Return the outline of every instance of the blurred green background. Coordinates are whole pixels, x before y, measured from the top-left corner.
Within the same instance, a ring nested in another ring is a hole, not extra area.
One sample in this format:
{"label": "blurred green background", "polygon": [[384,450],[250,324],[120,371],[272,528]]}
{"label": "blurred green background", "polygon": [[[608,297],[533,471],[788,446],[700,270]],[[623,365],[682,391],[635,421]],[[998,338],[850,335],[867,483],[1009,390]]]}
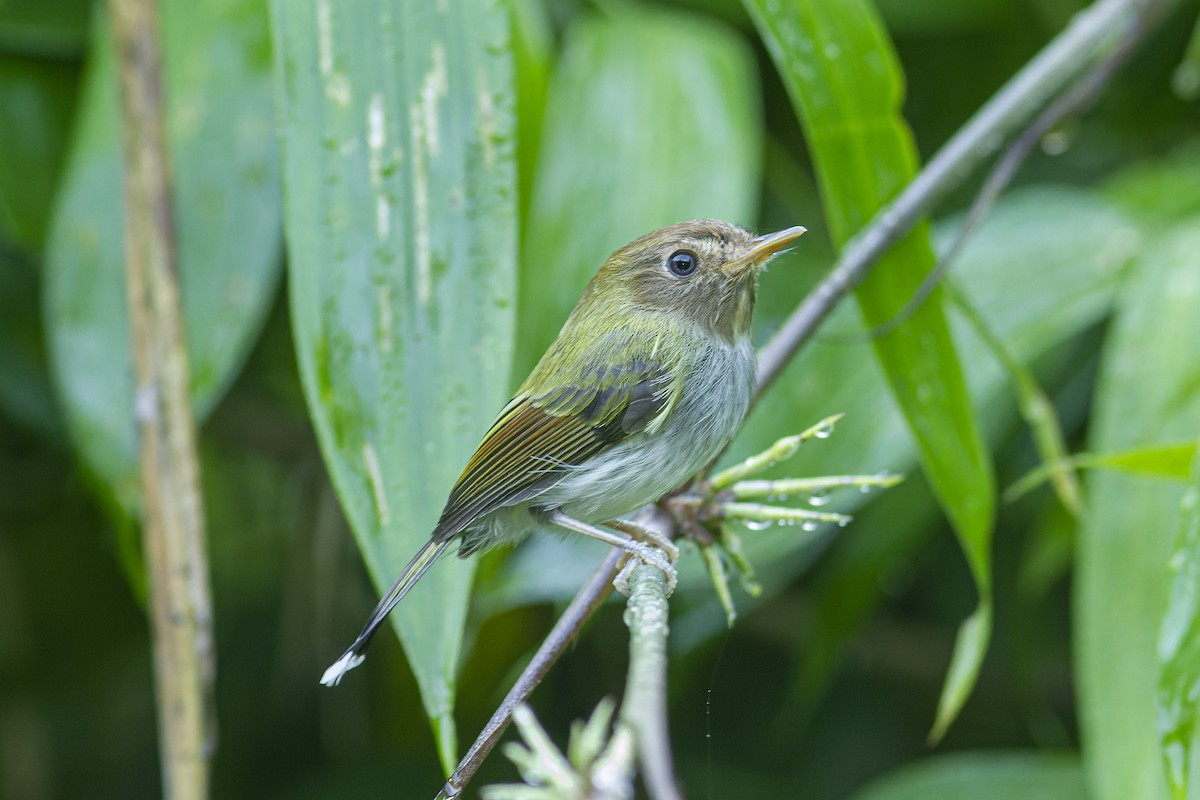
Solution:
{"label": "blurred green background", "polygon": [[[427,532],[458,465],[554,334],[591,273],[611,249],[654,227],[697,215],[719,216],[764,231],[802,223],[811,231],[762,278],[755,342],[764,342],[832,262],[843,233],[826,218],[838,165],[817,165],[762,30],[792,14],[819,21],[813,1],[743,4],[722,0],[453,2],[449,22],[422,4],[163,0],[162,29],[178,241],[209,536],[217,636],[219,741],[211,792],[217,797],[433,796],[443,780],[417,680],[445,738],[451,707],[465,749],[603,551],[546,536],[445,573],[403,608],[411,664],[390,632],[335,692],[316,681],[354,634],[377,598],[363,561],[384,584]],[[1164,748],[1176,766],[1195,754],[1200,510],[1181,511],[1200,423],[1200,60],[1194,0],[1178,4],[1088,115],[1049,134],[956,263],[946,315],[999,492],[993,534],[994,632],[974,692],[940,744],[926,745],[957,633],[979,598],[971,570],[918,461],[918,449],[850,300],[785,372],[751,417],[728,458],[743,456],[834,413],[847,413],[833,437],[806,447],[779,475],[904,472],[908,480],[887,492],[833,498],[857,519],[845,529],[741,531],[767,591],[755,600],[734,588],[742,616],[729,632],[694,551],[686,551],[673,610],[670,710],[678,775],[689,798],[1168,798]],[[102,5],[80,0],[0,0],[0,797],[149,797],[161,791],[137,516],[139,501],[121,252],[120,167],[114,62]],[[1084,6],[1074,0],[876,1],[844,4],[891,39],[907,91],[901,111],[925,160]],[[604,696],[622,692],[628,640],[615,601],[600,612],[533,697],[535,711],[557,741]],[[1043,459],[1018,406],[1021,375],[1033,375],[1057,412],[1068,451],[1105,453],[1173,446],[1085,474],[1078,515],[1045,485],[1012,501],[1002,491]],[[798,53],[816,47],[832,69],[886,68],[887,41],[779,39]],[[394,515],[373,528],[377,483],[349,442],[377,441]],[[950,240],[975,183],[941,201],[931,219],[935,248]],[[959,305],[967,302],[1022,369],[1006,366]],[[515,768],[496,753],[473,784],[515,780]],[[455,128],[421,113],[429,96],[477,127]],[[833,82],[829,97],[870,103],[858,79]],[[366,313],[354,285],[381,292],[388,310]],[[363,342],[397,342],[380,355]]]}

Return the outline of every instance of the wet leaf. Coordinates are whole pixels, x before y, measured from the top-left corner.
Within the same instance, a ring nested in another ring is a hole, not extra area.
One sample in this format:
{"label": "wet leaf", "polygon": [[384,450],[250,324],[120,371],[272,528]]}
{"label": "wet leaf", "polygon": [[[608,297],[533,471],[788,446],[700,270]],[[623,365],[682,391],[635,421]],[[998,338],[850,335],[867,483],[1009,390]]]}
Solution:
{"label": "wet leaf", "polygon": [[1183,800],[1191,795],[1190,787],[1195,783],[1194,766],[1200,714],[1200,459],[1194,459],[1190,484],[1180,506],[1180,527],[1169,564],[1172,575],[1170,601],[1159,632],[1158,659],[1158,726],[1168,780],[1175,798]]}
{"label": "wet leaf", "polygon": [[[903,77],[885,30],[870,3],[862,2],[781,4],[748,0],[748,5],[797,109],[814,162],[834,242],[843,246],[916,172],[916,151],[900,113]],[[872,340],[876,355],[919,448],[922,464],[963,546],[980,594],[979,608],[962,629],[939,708],[933,735],[939,736],[958,713],[974,682],[988,642],[991,615],[990,544],[994,507],[994,485],[988,453],[967,388],[942,303],[942,292],[935,289],[922,306],[893,330]],[[887,323],[899,313],[936,262],[926,224],[921,224],[894,246],[855,293],[864,319],[869,328]]]}
{"label": "wet leaf", "polygon": [[[1158,630],[1167,607],[1172,577],[1169,559],[1179,523],[1181,484],[1109,470],[1099,470],[1088,474],[1086,512],[1078,541],[1074,605],[1076,628],[1075,648],[1085,763],[1096,800],[1123,800],[1134,797],[1149,800],[1168,796],[1159,744],[1156,704]],[[1105,345],[1094,403],[1089,448],[1094,452],[1119,452],[1154,442],[1194,439],[1200,429],[1200,405],[1195,401],[1200,371],[1193,344],[1200,339],[1200,273],[1196,270],[1195,254],[1200,251],[1200,219],[1192,219],[1141,251],[1118,297],[1117,317]]]}
{"label": "wet leaf", "polygon": [[[272,5],[277,54],[276,73],[284,143],[291,306],[303,385],[327,467],[376,586],[386,587],[432,531],[453,482],[495,414],[506,401],[512,338],[516,230],[513,87],[506,9],[482,0],[396,0],[343,4],[320,0],[279,0]],[[448,771],[457,761],[453,711],[456,674],[469,590],[476,561],[445,560],[432,568],[392,614],[433,724],[441,761]]]}

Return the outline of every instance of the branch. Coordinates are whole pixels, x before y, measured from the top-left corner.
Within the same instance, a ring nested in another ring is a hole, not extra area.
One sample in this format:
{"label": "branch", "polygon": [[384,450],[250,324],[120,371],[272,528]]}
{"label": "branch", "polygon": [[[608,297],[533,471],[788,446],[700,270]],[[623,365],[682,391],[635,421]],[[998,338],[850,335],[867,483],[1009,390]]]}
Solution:
{"label": "branch", "polygon": [[613,582],[626,559],[626,554],[614,548],[570,604],[477,738],[437,796],[438,800],[458,797],[497,743],[511,722],[514,709],[525,702],[553,665],[578,634],[586,622],[613,590]]}
{"label": "branch", "polygon": [[177,282],[163,110],[157,12],[153,0],[109,0],[114,39],[118,50],[123,120],[126,274],[135,368],[135,412],[139,428],[141,481],[143,496],[143,541],[148,572],[164,795],[173,798],[204,798],[207,794],[211,723],[213,668],[210,594],[193,419],[188,391],[188,365]]}
{"label": "branch", "polygon": [[1075,17],[1072,23],[1011,79],[940,151],[894,200],[882,209],[845,248],[829,275],[806,298],[759,354],[757,397],[764,392],[803,343],[808,340],[845,295],[864,279],[876,262],[919,221],[933,203],[971,174],[1012,132],[1027,122],[1050,98],[1056,95],[1103,50],[1128,30],[1170,6],[1176,0],[1099,0]]}
{"label": "branch", "polygon": [[681,795],[674,778],[667,720],[666,696],[668,617],[667,584],[666,577],[660,569],[638,562],[634,567],[629,582],[630,592],[625,619],[630,631],[630,659],[625,696],[621,706],[619,724],[633,730],[644,782],[651,800],[679,800]]}

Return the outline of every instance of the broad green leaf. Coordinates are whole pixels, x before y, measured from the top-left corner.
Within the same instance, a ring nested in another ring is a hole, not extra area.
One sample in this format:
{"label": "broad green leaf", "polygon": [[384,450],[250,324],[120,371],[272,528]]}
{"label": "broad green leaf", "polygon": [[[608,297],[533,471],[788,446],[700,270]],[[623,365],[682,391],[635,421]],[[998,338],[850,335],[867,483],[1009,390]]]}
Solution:
{"label": "broad green leaf", "polygon": [[1197,752],[1196,744],[1200,731],[1198,720],[1200,716],[1200,457],[1193,462],[1190,485],[1182,501],[1180,526],[1169,565],[1172,573],[1170,601],[1159,632],[1158,649],[1158,726],[1168,780],[1175,799],[1180,800],[1196,795],[1193,763]]}
{"label": "broad green leaf", "polygon": [[77,79],[75,65],[0,54],[0,153],[0,236],[32,252],[40,252],[45,235],[53,196],[61,170],[67,144],[67,133],[77,94]]}
{"label": "broad green leaf", "polygon": [[588,16],[567,30],[560,66],[550,85],[542,143],[521,263],[521,307],[533,312],[521,314],[516,376],[522,379],[553,339],[586,284],[611,251],[646,232],[685,219],[713,217],[748,225],[754,224],[762,131],[757,78],[752,57],[740,39],[719,24],[679,12],[619,6],[604,16]]}
{"label": "broad green leaf", "polygon": [[1143,447],[1112,453],[1082,453],[1052,461],[1048,461],[1013,483],[1005,492],[1005,499],[1011,502],[1062,472],[1071,473],[1082,468],[1103,468],[1181,480],[1186,480],[1191,474],[1191,465],[1197,450],[1195,441],[1173,445]]}
{"label": "broad green leaf", "polygon": [[[325,460],[373,580],[384,588],[431,533],[451,485],[507,395],[512,337],[516,230],[513,89],[505,7],[482,0],[391,0],[339,5],[325,0],[278,0],[273,5],[277,86],[284,150],[290,297],[302,382]],[[464,618],[475,561],[445,560],[434,567],[392,615],[420,687],[446,770],[454,766],[456,746],[452,709]]]}
{"label": "broad green leaf", "polygon": [[853,800],[1014,800],[1087,800],[1089,796],[1084,775],[1077,756],[1064,753],[1027,752],[982,752],[978,753],[960,753],[928,759],[887,775],[853,796]]}
{"label": "broad green leaf", "polygon": [[[214,405],[240,367],[262,323],[277,282],[280,257],[280,209],[277,148],[270,109],[270,56],[265,5],[259,0],[224,0],[199,4],[181,0],[169,0],[162,5],[161,28],[169,153],[172,166],[174,218],[194,409],[202,419]],[[97,24],[68,162],[49,236],[45,277],[46,319],[57,389],[83,464],[102,482],[124,513],[131,514],[139,502],[133,384],[124,271],[121,159],[115,58],[106,25]]]}
{"label": "broad green leaf", "polygon": [[[903,78],[885,31],[867,0],[833,3],[799,0],[785,4],[746,0],[797,109],[812,154],[834,242],[842,246],[916,173],[916,154],[910,132],[900,116]],[[897,328],[873,340],[875,352],[920,449],[922,464],[941,503],[957,532],[981,595],[976,614],[962,626],[932,735],[937,739],[957,713],[972,688],[989,639],[991,594],[990,545],[994,506],[994,484],[987,452],[942,306],[942,292],[936,289],[919,309]],[[880,326],[899,313],[936,262],[926,224],[921,224],[894,246],[855,293],[867,326]]]}
{"label": "broad green leaf", "polygon": [[1116,173],[1103,184],[1102,189],[1105,196],[1123,206],[1128,214],[1136,218],[1140,227],[1156,232],[1164,231],[1181,221],[1200,214],[1200,194],[1193,190],[1200,182],[1200,142],[1193,141],[1160,159],[1134,162]]}
{"label": "broad green leaf", "polygon": [[[1086,514],[1079,538],[1075,583],[1076,659],[1085,763],[1096,800],[1153,800],[1167,795],[1156,722],[1157,632],[1166,609],[1171,581],[1170,558],[1183,487],[1175,483],[1106,470],[1088,475]],[[1105,346],[1095,398],[1089,447],[1093,452],[1118,452],[1152,442],[1195,438],[1200,430],[1200,404],[1195,400],[1200,371],[1194,344],[1200,340],[1200,270],[1196,270],[1196,253],[1200,251],[1200,218],[1195,218],[1143,249],[1118,297],[1117,317]]]}

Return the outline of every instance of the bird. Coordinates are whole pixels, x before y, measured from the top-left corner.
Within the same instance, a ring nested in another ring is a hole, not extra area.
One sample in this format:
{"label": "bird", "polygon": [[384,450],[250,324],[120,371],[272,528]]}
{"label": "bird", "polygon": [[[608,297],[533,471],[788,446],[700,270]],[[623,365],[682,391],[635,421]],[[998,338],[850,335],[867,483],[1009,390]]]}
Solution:
{"label": "bird", "polygon": [[447,549],[455,546],[463,559],[501,544],[516,544],[537,527],[552,527],[598,538],[674,573],[661,552],[675,549],[668,542],[652,549],[655,537],[622,519],[685,483],[717,456],[738,429],[751,403],[758,364],[749,336],[759,274],[766,264],[806,231],[800,225],[762,236],[724,221],[703,219],[681,222],[648,233],[611,253],[588,284],[558,335],[508,404],[501,410],[455,482],[431,536],[393,582],[350,647],[324,672],[320,683],[331,686],[364,660],[369,642],[395,606]]}

